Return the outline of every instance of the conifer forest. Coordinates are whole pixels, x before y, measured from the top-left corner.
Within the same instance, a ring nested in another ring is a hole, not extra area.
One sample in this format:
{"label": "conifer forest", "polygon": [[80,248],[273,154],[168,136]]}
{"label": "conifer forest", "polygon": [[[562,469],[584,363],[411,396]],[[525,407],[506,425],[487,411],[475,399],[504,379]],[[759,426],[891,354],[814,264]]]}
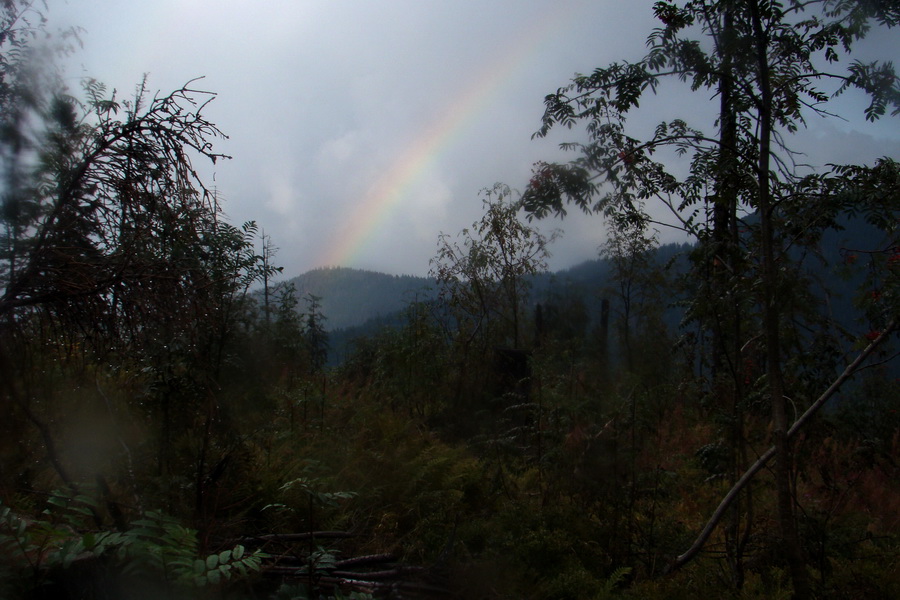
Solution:
{"label": "conifer forest", "polygon": [[[640,60],[606,63],[548,90],[533,136],[563,136],[566,160],[535,163],[529,182],[490,185],[482,194],[483,216],[468,229],[436,235],[429,277],[384,281],[338,270],[323,273],[339,284],[360,280],[342,304],[284,278],[277,245],[256,222],[231,223],[204,166],[230,159],[217,149],[229,126],[207,117],[216,95],[201,78],[161,93],[140,82],[132,95],[112,91],[98,78],[63,84],[52,67],[55,56],[78,52],[78,30],[48,33],[41,2],[4,0],[0,16],[0,597],[21,600],[412,598],[517,599],[900,599],[900,167],[895,158],[809,170],[791,142],[815,118],[831,119],[835,96],[858,94],[865,119],[898,128],[900,85],[888,47],[877,61],[854,54],[869,34],[900,25],[897,0],[695,0],[652,4],[656,22]],[[576,281],[547,271],[554,236],[536,227],[554,221],[594,220],[602,243],[595,276]],[[635,131],[632,116],[665,85],[679,85],[713,108],[708,123],[665,120],[649,131]],[[350,335],[351,317],[377,301],[386,313]],[[686,242],[662,245],[659,231],[675,228]],[[396,297],[393,286],[422,287]]]}

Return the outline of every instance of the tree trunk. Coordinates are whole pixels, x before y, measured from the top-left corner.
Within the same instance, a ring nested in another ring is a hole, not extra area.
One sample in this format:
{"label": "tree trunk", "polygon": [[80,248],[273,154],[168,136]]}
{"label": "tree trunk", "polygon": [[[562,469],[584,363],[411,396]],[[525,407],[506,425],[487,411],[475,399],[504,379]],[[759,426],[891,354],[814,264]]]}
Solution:
{"label": "tree trunk", "polygon": [[780,302],[777,294],[778,274],[775,263],[774,209],[771,196],[770,168],[773,120],[773,102],[768,59],[768,37],[763,28],[759,2],[752,2],[750,6],[757,62],[757,82],[759,86],[759,127],[757,179],[758,183],[758,209],[760,221],[762,274],[762,311],[767,379],[771,399],[775,456],[775,483],[777,494],[777,506],[781,543],[794,587],[794,598],[800,600],[810,597],[808,576],[800,547],[793,510],[793,497],[790,480],[791,460],[791,445],[786,433],[788,429],[780,344]]}
{"label": "tree trunk", "polygon": [[[754,464],[750,466],[723,499],[689,549],[675,559],[666,572],[671,573],[688,564],[700,551],[730,507],[753,478],[776,454],[776,448],[773,446],[760,456]],[[886,340],[893,334],[898,324],[895,317],[876,339],[872,341],[836,379],[820,397],[795,421],[786,434],[788,440],[795,436],[840,388],[845,382],[861,369],[868,357]]]}
{"label": "tree trunk", "polygon": [[[734,273],[740,272],[740,240],[737,224],[738,193],[737,118],[734,102],[734,8],[726,5],[722,14],[720,34],[716,43],[722,66],[718,84],[720,98],[718,175],[713,210],[713,234],[712,279],[714,304],[713,327],[713,380],[722,411],[729,415],[730,423],[728,431],[730,483],[733,487],[746,467],[746,448],[744,432],[742,359],[742,312],[739,291],[735,289]],[[749,516],[752,511],[750,494],[748,489],[746,525],[742,532],[741,525],[745,517],[740,502],[735,502],[726,533],[726,554],[731,571],[734,588],[739,591],[744,583],[743,551],[752,529],[752,522]]]}

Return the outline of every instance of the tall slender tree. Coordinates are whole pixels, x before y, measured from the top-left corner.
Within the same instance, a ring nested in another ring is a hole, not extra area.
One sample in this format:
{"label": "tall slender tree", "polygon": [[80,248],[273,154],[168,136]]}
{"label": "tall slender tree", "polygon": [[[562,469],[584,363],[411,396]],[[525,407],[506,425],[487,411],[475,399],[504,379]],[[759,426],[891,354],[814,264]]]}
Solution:
{"label": "tall slender tree", "polygon": [[[575,79],[572,84],[547,97],[540,137],[559,125],[587,124],[588,143],[566,145],[581,154],[568,165],[538,164],[523,202],[533,215],[564,214],[567,201],[583,209],[653,221],[639,210],[639,201],[654,199],[670,209],[675,225],[696,237],[700,244],[698,252],[712,295],[694,297],[694,311],[712,334],[714,381],[730,368],[734,382],[748,330],[742,323],[757,322],[761,328],[775,448],[777,504],[784,555],[789,565],[797,598],[809,596],[808,584],[797,536],[789,478],[792,461],[785,404],[784,343],[799,338],[785,329],[791,284],[795,283],[785,215],[811,199],[800,191],[809,179],[797,170],[787,139],[812,114],[827,115],[826,101],[852,87],[869,95],[866,117],[873,120],[900,109],[900,90],[890,63],[852,63],[842,71],[842,59],[875,23],[892,28],[900,18],[898,3],[842,0],[772,2],[763,0],[683,3],[657,2],[653,8],[662,25],[650,35],[648,55],[636,63],[616,63]],[[689,82],[693,90],[709,90],[719,95],[718,136],[710,136],[680,120],[660,124],[650,138],[642,141],[627,134],[627,118],[645,93],[654,92],[667,75]],[[651,155],[667,146],[690,158],[690,174],[681,180]],[[815,220],[808,210],[803,227],[815,232],[834,224],[830,219]],[[738,408],[741,395],[739,382],[729,392]],[[743,222],[750,235],[738,234],[741,215],[752,217]],[[742,304],[743,289],[750,292],[753,305]],[[831,82],[839,82],[831,92],[822,89]],[[713,385],[712,392],[720,395],[723,388]],[[754,286],[738,289],[745,280]]]}
{"label": "tall slender tree", "polygon": [[304,328],[303,332],[309,357],[309,366],[311,373],[316,375],[320,374],[327,362],[328,350],[328,334],[325,328],[326,317],[322,311],[321,306],[322,298],[310,293],[305,296],[306,306],[306,311],[304,315]]}

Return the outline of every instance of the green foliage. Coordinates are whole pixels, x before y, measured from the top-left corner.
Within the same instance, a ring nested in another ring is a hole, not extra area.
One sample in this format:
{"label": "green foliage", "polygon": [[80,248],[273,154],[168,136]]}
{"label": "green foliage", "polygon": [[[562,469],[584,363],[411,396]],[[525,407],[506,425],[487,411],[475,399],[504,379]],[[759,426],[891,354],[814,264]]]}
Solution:
{"label": "green foliage", "polygon": [[610,574],[603,583],[602,586],[596,595],[594,600],[611,600],[616,597],[616,590],[625,583],[626,579],[631,573],[632,569],[628,567],[619,567]]}
{"label": "green foliage", "polygon": [[[258,550],[249,554],[241,544],[204,557],[197,555],[196,531],[182,526],[176,521],[159,513],[147,512],[142,519],[134,521],[128,531],[119,535],[124,538],[123,546],[130,546],[125,558],[131,563],[125,573],[136,571],[142,575],[163,574],[166,580],[181,585],[192,585],[196,587],[220,584],[234,577],[246,578],[249,574],[260,569],[260,562],[266,555]],[[106,538],[97,544],[112,545]]]}
{"label": "green foliage", "polygon": [[409,416],[427,420],[433,418],[449,407],[450,368],[449,363],[450,344],[434,312],[436,308],[434,303],[418,302],[409,305],[404,313],[405,322],[400,326],[382,329],[377,335],[355,339],[352,350],[340,366],[340,378],[364,384],[372,399],[395,411],[405,411]]}
{"label": "green foliage", "polygon": [[[319,489],[321,484],[318,479],[306,477],[302,477],[287,482],[280,487],[280,491],[287,493],[293,490],[298,491],[309,499],[318,506],[327,507],[338,507],[339,501],[354,498],[357,494],[354,492],[326,492]],[[311,469],[310,464],[305,469]]]}
{"label": "green foliage", "polygon": [[118,576],[128,581],[163,581],[173,589],[188,589],[222,584],[233,578],[245,579],[258,570],[265,555],[262,551],[247,552],[242,544],[205,556],[198,556],[197,532],[158,512],[149,511],[131,523],[126,531],[85,531],[85,519],[91,518],[100,507],[88,495],[52,494],[41,519],[25,519],[16,515],[9,507],[0,506],[0,550],[7,560],[3,580],[4,585],[26,574],[25,579],[39,585],[56,577],[65,578],[65,573],[74,563],[101,559],[106,569],[115,568],[121,572]]}

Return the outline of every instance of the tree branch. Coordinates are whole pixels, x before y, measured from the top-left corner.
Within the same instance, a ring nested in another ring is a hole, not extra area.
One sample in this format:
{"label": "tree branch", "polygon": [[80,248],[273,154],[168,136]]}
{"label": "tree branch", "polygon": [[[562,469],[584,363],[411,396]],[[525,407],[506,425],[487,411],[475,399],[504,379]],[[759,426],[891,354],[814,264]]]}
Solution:
{"label": "tree branch", "polygon": [[[725,496],[690,548],[675,559],[666,570],[667,574],[675,572],[690,562],[701,550],[731,505],[751,480],[776,454],[776,449],[773,445],[750,467]],[[895,317],[875,340],[871,342],[844,370],[818,399],[795,421],[786,434],[787,439],[791,439],[824,405],[840,388],[846,381],[859,371],[866,360],[893,332],[897,327],[897,320]]]}

